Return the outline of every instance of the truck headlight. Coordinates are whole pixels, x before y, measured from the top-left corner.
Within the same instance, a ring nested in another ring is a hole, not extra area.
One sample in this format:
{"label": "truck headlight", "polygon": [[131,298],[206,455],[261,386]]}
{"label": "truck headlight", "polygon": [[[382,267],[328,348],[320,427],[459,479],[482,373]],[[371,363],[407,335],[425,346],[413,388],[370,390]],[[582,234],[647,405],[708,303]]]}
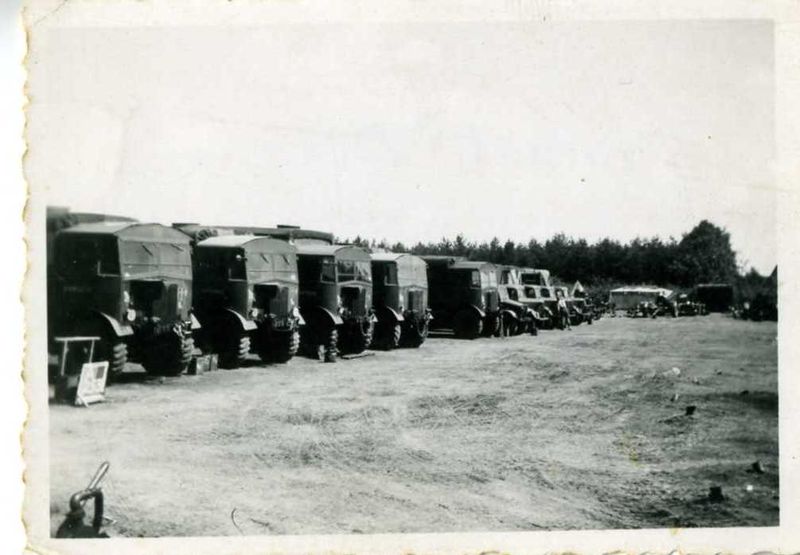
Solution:
{"label": "truck headlight", "polygon": [[128,309],[125,314],[125,320],[129,322],[133,322],[136,318],[136,311],[132,309]]}
{"label": "truck headlight", "polygon": [[296,307],[294,307],[291,311],[292,316],[298,319],[301,317],[299,309]]}

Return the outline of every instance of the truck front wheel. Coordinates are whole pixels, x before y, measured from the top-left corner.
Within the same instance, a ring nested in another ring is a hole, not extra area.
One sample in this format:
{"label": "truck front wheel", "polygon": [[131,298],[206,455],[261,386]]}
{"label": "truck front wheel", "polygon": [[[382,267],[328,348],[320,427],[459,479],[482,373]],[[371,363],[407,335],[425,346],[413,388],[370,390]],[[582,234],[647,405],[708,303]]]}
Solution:
{"label": "truck front wheel", "polygon": [[480,336],[483,330],[483,322],[479,315],[474,310],[462,310],[455,315],[454,330],[456,337],[463,339],[474,339]]}

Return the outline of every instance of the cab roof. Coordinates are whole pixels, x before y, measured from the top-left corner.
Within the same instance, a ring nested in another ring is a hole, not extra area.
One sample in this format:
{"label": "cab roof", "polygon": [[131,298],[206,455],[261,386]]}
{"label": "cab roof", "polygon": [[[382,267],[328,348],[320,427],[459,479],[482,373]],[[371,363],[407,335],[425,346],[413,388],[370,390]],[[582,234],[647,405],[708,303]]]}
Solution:
{"label": "cab roof", "polygon": [[495,268],[495,265],[493,263],[482,261],[476,261],[458,260],[450,266],[453,269],[470,269],[474,270],[491,269]]}
{"label": "cab roof", "polygon": [[296,246],[298,255],[315,256],[334,256],[353,253],[360,255],[357,257],[366,260],[370,260],[370,254],[361,248],[353,245],[335,245],[313,244],[297,244]]}
{"label": "cab roof", "polygon": [[294,253],[298,251],[295,246],[283,240],[263,236],[247,235],[222,235],[210,237],[198,243],[197,246],[204,248],[208,247],[213,248],[241,248],[253,252],[288,253]]}
{"label": "cab roof", "polygon": [[98,222],[79,224],[58,232],[65,235],[113,235],[122,240],[189,244],[189,237],[185,234],[169,227],[155,223],[143,223],[127,221],[104,221]]}
{"label": "cab roof", "polygon": [[372,260],[378,262],[395,262],[403,258],[407,258],[412,260],[416,260],[420,262],[425,262],[424,258],[410,253],[397,253],[383,252],[381,253],[372,253],[371,256]]}

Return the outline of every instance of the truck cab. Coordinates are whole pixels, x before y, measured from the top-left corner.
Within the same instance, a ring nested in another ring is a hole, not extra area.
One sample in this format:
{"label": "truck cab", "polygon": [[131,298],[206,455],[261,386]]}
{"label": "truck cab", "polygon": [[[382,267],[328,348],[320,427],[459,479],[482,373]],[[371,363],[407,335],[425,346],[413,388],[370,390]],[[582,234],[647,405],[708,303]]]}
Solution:
{"label": "truck cab", "polygon": [[428,291],[427,264],[421,257],[405,253],[372,253],[373,303],[377,319],[375,335],[372,341],[377,347],[388,350],[399,346],[420,347],[427,337],[432,313],[428,307]]}
{"label": "truck cab", "polygon": [[359,247],[348,245],[297,244],[300,294],[299,298],[301,315],[307,323],[300,340],[312,355],[322,352],[326,361],[335,361],[338,352],[357,354],[363,352],[371,343],[375,320],[372,304],[373,285],[370,254]]}
{"label": "truck cab", "polygon": [[209,238],[197,243],[194,249],[195,280],[194,285],[195,312],[204,329],[202,334],[204,347],[220,354],[220,366],[232,368],[240,365],[249,351],[254,350],[262,360],[269,362],[287,362],[298,352],[301,321],[299,309],[299,285],[296,247],[285,241],[251,235],[223,235]]}

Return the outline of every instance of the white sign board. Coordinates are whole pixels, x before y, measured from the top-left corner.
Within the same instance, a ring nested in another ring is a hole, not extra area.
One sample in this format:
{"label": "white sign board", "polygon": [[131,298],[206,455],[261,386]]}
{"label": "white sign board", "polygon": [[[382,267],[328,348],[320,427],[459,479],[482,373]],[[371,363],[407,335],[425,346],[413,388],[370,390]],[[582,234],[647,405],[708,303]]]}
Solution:
{"label": "white sign board", "polygon": [[108,361],[102,361],[83,364],[78,384],[75,400],[75,404],[87,406],[91,403],[104,401],[104,394],[108,371]]}

